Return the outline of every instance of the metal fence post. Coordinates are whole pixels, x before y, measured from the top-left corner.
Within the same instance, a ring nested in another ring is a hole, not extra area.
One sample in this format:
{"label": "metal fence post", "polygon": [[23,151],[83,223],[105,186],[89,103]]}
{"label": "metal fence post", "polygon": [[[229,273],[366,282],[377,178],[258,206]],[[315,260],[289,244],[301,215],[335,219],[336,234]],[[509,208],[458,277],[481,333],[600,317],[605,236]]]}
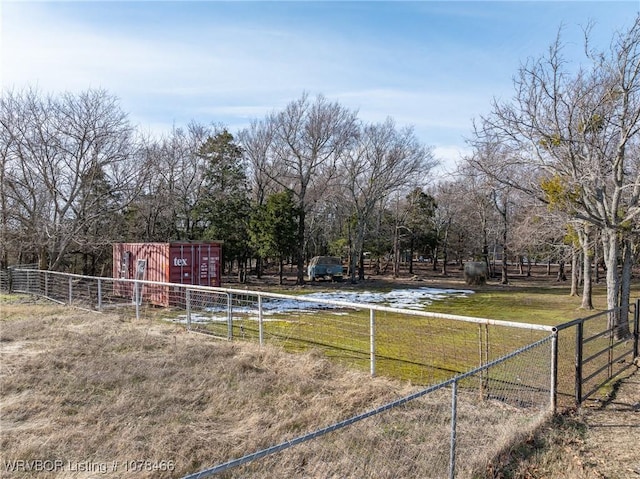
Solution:
{"label": "metal fence post", "polygon": [[49,275],[47,271],[45,271],[44,274],[44,283],[45,289],[44,293],[45,297],[49,297]]}
{"label": "metal fence post", "polygon": [[634,313],[634,331],[633,336],[634,334],[633,357],[634,359],[639,357],[639,342],[640,334],[639,330],[640,324],[640,299],[637,299],[636,301]]}
{"label": "metal fence post", "polygon": [[135,301],[136,319],[139,320],[140,318],[140,309],[141,297],[140,293],[141,293],[139,284],[137,280],[134,283],[135,297]]}
{"label": "metal fence post", "polygon": [[554,330],[552,334],[551,345],[551,362],[550,405],[552,413],[555,414],[557,407],[557,396],[558,374],[558,331]]}
{"label": "metal fence post", "polygon": [[[489,324],[478,324],[478,335],[479,357],[479,366],[482,367],[489,361]],[[482,369],[479,374],[480,386],[480,395],[482,399],[484,396],[484,391],[487,386],[487,375],[488,373],[486,369]]]}
{"label": "metal fence post", "polygon": [[450,454],[449,473],[449,479],[455,479],[456,452],[457,430],[457,397],[458,381],[454,380],[452,386],[451,418]]}
{"label": "metal fence post", "polygon": [[264,328],[263,317],[262,296],[258,294],[258,315],[259,337],[259,345],[262,346],[264,345]]}
{"label": "metal fence post", "polygon": [[228,340],[232,340],[233,339],[233,335],[232,312],[232,293],[228,293],[227,296],[227,320],[228,330],[227,334]]}
{"label": "metal fence post", "polygon": [[97,308],[99,311],[102,310],[102,280],[99,278],[97,281]]}
{"label": "metal fence post", "polygon": [[375,311],[370,307],[370,372],[371,376],[375,376],[376,372],[376,362],[375,353],[376,349],[375,340]]}
{"label": "metal fence post", "polygon": [[576,324],[576,337],[575,368],[575,400],[577,405],[582,404],[582,374],[583,352],[583,345],[584,323],[585,322],[581,321]]}
{"label": "metal fence post", "polygon": [[73,290],[72,279],[71,275],[68,279],[68,304],[70,305],[72,304],[73,296]]}
{"label": "metal fence post", "polygon": [[191,332],[191,290],[187,288],[185,292],[186,312],[187,330]]}

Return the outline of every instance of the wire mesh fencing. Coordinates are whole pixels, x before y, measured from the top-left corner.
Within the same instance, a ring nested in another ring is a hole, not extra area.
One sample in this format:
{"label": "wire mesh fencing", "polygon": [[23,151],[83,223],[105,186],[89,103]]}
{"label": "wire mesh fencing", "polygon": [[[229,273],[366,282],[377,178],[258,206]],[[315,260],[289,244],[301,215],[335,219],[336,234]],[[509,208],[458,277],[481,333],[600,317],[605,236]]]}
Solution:
{"label": "wire mesh fencing", "polygon": [[414,394],[328,425],[318,416],[314,431],[304,432],[292,425],[279,444],[267,444],[259,451],[246,450],[243,443],[227,445],[218,465],[189,477],[295,477],[472,477],[487,461],[521,433],[532,429],[553,409],[555,398],[554,344],[553,328],[433,313],[320,298],[132,280],[90,277],[35,270],[21,270],[11,272],[12,291],[33,294],[78,307],[102,310],[119,309],[136,317],[156,318],[179,324],[192,331],[204,333],[228,340],[237,339],[273,344],[290,351],[317,350],[333,359],[374,374],[407,379],[424,387]]}
{"label": "wire mesh fencing", "polygon": [[235,338],[273,344],[291,351],[318,350],[337,361],[375,374],[407,379],[417,384],[433,384],[483,364],[548,335],[552,328],[548,327],[453,316],[367,304],[338,301],[308,296],[294,296],[232,290],[214,291],[208,289],[186,288],[183,306],[184,312],[169,320],[184,323],[188,329],[230,339]]}
{"label": "wire mesh fencing", "polygon": [[237,339],[273,344],[290,351],[317,350],[337,361],[370,373],[410,380],[416,384],[426,385],[434,384],[487,363],[512,351],[547,336],[553,327],[432,313],[426,311],[388,307],[383,305],[340,301],[312,295],[288,295],[157,282],[90,277],[35,270],[19,270],[12,273],[13,290],[41,295],[65,303],[92,309],[125,308],[135,309],[136,315],[152,316],[182,325],[191,331],[204,333],[228,340]]}
{"label": "wire mesh fencing", "polygon": [[552,378],[549,371],[549,359],[552,353],[552,337],[548,337],[483,366],[379,407],[305,434],[283,438],[282,442],[194,473],[184,477],[190,479],[209,477],[243,478],[299,477],[314,478],[384,478],[411,477],[434,478],[474,477],[486,469],[489,460],[536,428],[552,411]]}
{"label": "wire mesh fencing", "polygon": [[296,427],[279,443],[256,452],[244,450],[242,444],[231,445],[214,472],[222,477],[271,477],[276,476],[341,477],[472,477],[488,460],[519,435],[534,428],[556,405],[571,406],[594,394],[604,383],[628,369],[638,350],[638,304],[633,309],[634,316],[629,337],[617,339],[607,324],[608,311],[553,327],[440,314],[381,305],[341,301],[307,295],[297,296],[134,280],[89,277],[17,267],[0,276],[0,289],[37,295],[77,307],[101,310],[117,309],[137,317],[156,318],[182,325],[189,330],[229,340],[238,339],[273,344],[290,351],[317,350],[339,362],[380,375],[412,380],[413,385],[430,386],[413,395],[326,427],[318,417],[317,430],[301,435]]}

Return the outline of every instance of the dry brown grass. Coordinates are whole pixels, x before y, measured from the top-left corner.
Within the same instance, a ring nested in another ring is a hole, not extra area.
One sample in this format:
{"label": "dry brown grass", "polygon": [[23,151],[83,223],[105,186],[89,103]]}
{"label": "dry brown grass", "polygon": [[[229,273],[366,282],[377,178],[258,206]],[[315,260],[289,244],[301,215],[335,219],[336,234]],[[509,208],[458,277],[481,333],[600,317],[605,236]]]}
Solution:
{"label": "dry brown grass", "polygon": [[528,436],[521,443],[513,444],[500,454],[489,468],[491,472],[490,477],[503,479],[512,478],[613,479],[635,479],[640,477],[640,454],[638,448],[640,441],[640,378],[638,370],[633,370],[628,376],[624,376],[616,382],[607,400],[588,401],[579,409],[566,411]]}
{"label": "dry brown grass", "polygon": [[[101,314],[34,302],[0,303],[0,432],[0,477],[77,478],[126,476],[125,464],[142,459],[163,469],[171,460],[172,471],[137,471],[135,477],[179,477],[281,442],[334,423],[406,395],[414,390],[411,385],[344,369],[319,354],[289,354],[277,349],[238,342],[223,342],[186,332],[182,327],[146,320],[137,321],[128,314]],[[446,391],[409,404],[397,411],[357,425],[234,471],[225,477],[439,477],[447,467],[450,395]],[[470,443],[468,456],[460,468],[468,472],[483,465],[491,454],[511,440],[509,431],[526,429],[528,420],[517,409],[506,406],[481,408],[474,398],[460,401],[461,428],[467,423],[479,426],[478,433],[460,434],[461,444]],[[22,472],[19,476],[8,472],[7,462],[33,465],[37,460],[62,463],[55,471]]]}

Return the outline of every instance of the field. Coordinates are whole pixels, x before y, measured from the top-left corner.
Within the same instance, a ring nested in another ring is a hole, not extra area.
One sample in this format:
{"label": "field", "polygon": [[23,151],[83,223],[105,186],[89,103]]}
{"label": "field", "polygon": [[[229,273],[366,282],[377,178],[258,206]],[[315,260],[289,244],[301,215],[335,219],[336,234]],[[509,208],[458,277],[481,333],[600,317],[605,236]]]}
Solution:
{"label": "field", "polygon": [[[317,426],[370,405],[391,400],[410,386],[383,379],[372,380],[366,376],[336,367],[326,359],[312,355],[290,355],[271,348],[259,349],[251,345],[216,341],[186,333],[183,328],[117,316],[71,310],[58,306],[28,302],[2,303],[2,459],[15,461],[60,460],[66,464],[62,470],[33,474],[25,477],[91,477],[73,470],[83,466],[108,467],[140,460],[149,461],[164,471],[143,471],[134,477],[176,477],[281,440],[285,431]],[[4,468],[1,477],[14,477]],[[119,477],[117,469],[109,476]]]}
{"label": "field", "polygon": [[[430,385],[446,380],[455,375],[478,367],[481,363],[496,359],[517,349],[549,336],[550,332],[494,326],[489,328],[474,323],[414,315],[403,312],[374,311],[375,351],[375,374],[407,380],[417,385]],[[263,314],[262,330],[264,341],[291,351],[322,350],[329,358],[365,372],[370,370],[370,345],[371,341],[370,310],[364,307],[357,308],[341,307],[303,302],[296,299],[286,302],[278,300],[278,311],[272,306]],[[258,342],[260,333],[255,298],[243,301],[243,305],[233,308],[232,337]],[[206,304],[194,314],[195,307],[191,307],[192,315],[198,318],[190,324],[193,329],[226,338],[229,330],[226,304],[212,308]],[[418,289],[397,289],[408,294]],[[262,308],[269,302],[263,299]],[[185,314],[178,317],[184,322]]]}
{"label": "field", "polygon": [[[279,349],[240,342],[224,342],[189,333],[179,326],[128,316],[81,311],[25,299],[2,302],[2,358],[1,477],[63,478],[116,477],[135,471],[137,477],[178,477],[268,447],[367,411],[416,391],[410,383],[375,377],[344,368],[314,352],[291,354]],[[382,477],[440,477],[447,470],[449,397],[445,391],[414,402],[359,426],[355,426],[233,472],[230,477]],[[496,400],[477,404],[477,398],[460,395],[460,445],[473,452],[464,455],[457,468],[467,474],[486,467],[487,459],[502,450],[520,429],[531,429],[539,415],[527,416],[519,409]]]}
{"label": "field", "polygon": [[[547,336],[548,332],[493,326],[484,328],[474,324],[384,312],[376,314],[376,373],[409,380],[417,384],[432,384],[504,355],[518,348]],[[447,296],[446,300],[435,300],[425,308],[429,312],[497,319],[511,322],[556,325],[607,309],[604,284],[595,285],[593,299],[596,310],[579,309],[581,298],[569,296],[569,284],[555,281],[555,276],[547,276],[540,267],[533,277],[512,275],[509,286],[494,282],[474,290],[474,294]],[[365,309],[350,311],[347,318],[326,309],[311,313],[287,311],[279,316],[280,321],[271,321],[265,324],[265,336],[290,350],[314,347],[324,349],[327,354],[363,371],[369,368],[369,312]],[[365,296],[387,292],[409,292],[434,286],[457,291],[469,289],[463,282],[460,272],[453,269],[446,279],[423,269],[420,275],[410,278],[373,277],[357,284],[316,282],[299,287],[291,285],[282,289],[286,293],[336,294],[345,297],[357,293]],[[561,397],[565,404],[572,401],[574,385],[575,328],[560,332],[559,341],[561,359],[559,385]],[[242,315],[234,313],[234,337],[257,338],[256,320],[235,320]],[[227,333],[225,321],[217,321],[204,328],[223,336]],[[589,344],[592,350],[607,347],[607,338]],[[606,327],[605,316],[588,324],[591,328]],[[254,290],[256,283],[247,286]]]}
{"label": "field", "polygon": [[[14,296],[0,302],[1,390],[1,477],[121,477],[124,472],[136,472],[135,477],[178,477],[324,426],[398,398],[417,389],[411,382],[381,378],[370,378],[367,374],[343,367],[313,349],[291,355],[279,347],[258,347],[241,341],[230,343],[186,333],[183,327],[147,319],[137,320],[128,313],[102,314],[79,311]],[[422,477],[418,471],[435,471],[443,465],[426,463],[423,447],[434,449],[437,437],[447,434],[446,429],[428,430],[429,424],[443,422],[436,413],[448,399],[435,397],[416,408],[406,408],[402,418],[353,431],[321,443],[320,449],[303,447],[276,460],[261,461],[259,470],[241,469],[241,475],[220,477]],[[460,469],[479,477],[521,477],[636,477],[623,475],[595,476],[600,468],[589,447],[587,415],[571,416],[525,438],[513,432],[522,426],[517,412],[503,408],[503,423],[512,425],[511,431],[498,431],[505,437],[493,445],[502,460],[488,465],[478,445],[478,456],[468,457]],[[568,297],[566,285],[518,283],[509,286],[488,285],[469,297],[432,305],[443,312],[533,322],[537,318],[550,324],[585,314],[576,309],[576,299]],[[13,474],[7,470],[7,460],[18,466],[40,461],[60,461],[60,470]],[[491,423],[476,407],[467,409],[461,404],[463,414],[487,429]],[[303,292],[329,288],[353,288],[347,284],[306,285]],[[403,284],[399,282],[370,281],[368,285],[383,289]],[[596,295],[596,307],[604,307],[601,289]],[[446,283],[461,287],[459,279],[449,277]],[[592,454],[592,462],[580,460],[582,454]],[[481,437],[466,436],[481,445]],[[393,441],[380,442],[381,435]],[[628,460],[626,470],[635,467]],[[437,280],[424,278],[423,284]]]}

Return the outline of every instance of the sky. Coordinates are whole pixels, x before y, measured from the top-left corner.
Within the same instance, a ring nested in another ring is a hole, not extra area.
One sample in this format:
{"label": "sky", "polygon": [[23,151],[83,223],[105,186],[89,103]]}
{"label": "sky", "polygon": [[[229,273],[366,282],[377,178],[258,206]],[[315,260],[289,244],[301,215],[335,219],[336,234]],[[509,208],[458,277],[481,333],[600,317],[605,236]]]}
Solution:
{"label": "sky", "polygon": [[629,28],[640,9],[640,0],[579,2],[575,1],[309,1],[40,1],[0,0],[0,80],[3,92],[34,88],[46,95],[101,88],[116,96],[131,122],[143,132],[160,135],[193,121],[226,126],[233,133],[300,98],[305,91],[313,98],[319,94],[357,112],[362,121],[376,123],[392,117],[398,127],[412,126],[419,141],[432,148],[444,171],[450,171],[462,155],[468,154],[473,121],[489,112],[493,99],[508,100],[514,95],[513,79],[523,62],[543,56],[560,31],[567,61],[583,62],[583,28],[593,21],[592,46],[607,50],[615,32]]}

